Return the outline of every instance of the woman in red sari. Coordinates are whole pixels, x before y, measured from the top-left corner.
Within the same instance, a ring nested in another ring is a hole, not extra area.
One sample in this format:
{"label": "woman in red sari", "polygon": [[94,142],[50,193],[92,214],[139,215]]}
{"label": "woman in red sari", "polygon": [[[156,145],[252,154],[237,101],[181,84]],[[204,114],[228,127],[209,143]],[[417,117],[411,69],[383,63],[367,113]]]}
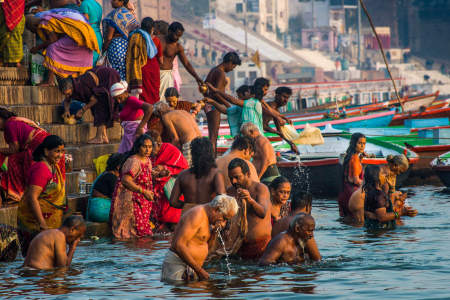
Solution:
{"label": "woman in red sari", "polygon": [[171,188],[171,180],[182,171],[189,168],[188,163],[178,148],[169,143],[163,143],[158,132],[154,131],[147,132],[152,138],[154,142],[152,158],[151,158],[154,169],[153,175],[155,202],[154,218],[158,225],[158,231],[165,231],[167,226],[170,231],[172,224],[177,224],[181,215],[181,210],[170,206],[168,199],[170,196]]}
{"label": "woman in red sari", "polygon": [[350,211],[348,206],[350,198],[355,191],[359,189],[362,185],[364,176],[364,172],[362,164],[362,157],[364,153],[366,142],[366,138],[363,134],[359,133],[354,133],[351,137],[350,143],[345,155],[343,167],[344,169],[343,188],[339,196],[338,200],[340,212],[340,217],[345,217],[351,215]]}
{"label": "woman in red sari", "polygon": [[150,159],[153,147],[153,143],[150,136],[143,134],[134,143],[132,150],[128,153],[128,157],[122,167],[120,172],[120,176],[116,184],[115,191],[112,199],[110,217],[113,235],[119,239],[127,239],[152,235],[152,227],[150,221],[150,217],[153,209],[152,166]]}
{"label": "woman in red sari", "polygon": [[[21,199],[25,190],[26,179],[26,175],[32,164],[33,160],[32,153],[43,141],[49,134],[34,122],[25,118],[17,117],[16,114],[4,108],[0,108],[0,131],[4,131],[4,138],[9,147],[0,149],[0,161],[3,166],[0,175],[0,186],[4,194],[3,199],[8,200],[19,202]],[[59,167],[63,174],[65,174],[65,161],[64,156],[59,163]]]}

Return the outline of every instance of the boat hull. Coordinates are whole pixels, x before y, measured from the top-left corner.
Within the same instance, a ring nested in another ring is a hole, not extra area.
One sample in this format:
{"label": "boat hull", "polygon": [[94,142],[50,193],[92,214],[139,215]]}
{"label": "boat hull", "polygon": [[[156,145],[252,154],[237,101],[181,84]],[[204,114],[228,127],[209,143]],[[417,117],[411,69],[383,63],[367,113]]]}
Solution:
{"label": "boat hull", "polygon": [[396,126],[403,125],[405,120],[408,119],[430,119],[435,118],[450,117],[450,109],[448,106],[447,108],[443,108],[434,110],[426,111],[421,113],[405,114],[399,114],[394,117],[389,125],[390,126]]}
{"label": "boat hull", "polygon": [[450,187],[450,166],[434,166],[433,169],[438,176],[441,181],[446,187]]}

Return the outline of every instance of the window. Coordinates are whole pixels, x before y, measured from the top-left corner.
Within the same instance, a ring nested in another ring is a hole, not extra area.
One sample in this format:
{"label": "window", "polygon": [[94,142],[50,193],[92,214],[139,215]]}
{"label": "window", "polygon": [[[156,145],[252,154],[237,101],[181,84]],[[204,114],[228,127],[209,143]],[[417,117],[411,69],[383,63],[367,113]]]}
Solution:
{"label": "window", "polygon": [[237,3],[236,6],[236,13],[243,13],[243,3]]}
{"label": "window", "polygon": [[237,77],[240,78],[244,78],[245,76],[245,72],[244,71],[240,71],[237,73]]}

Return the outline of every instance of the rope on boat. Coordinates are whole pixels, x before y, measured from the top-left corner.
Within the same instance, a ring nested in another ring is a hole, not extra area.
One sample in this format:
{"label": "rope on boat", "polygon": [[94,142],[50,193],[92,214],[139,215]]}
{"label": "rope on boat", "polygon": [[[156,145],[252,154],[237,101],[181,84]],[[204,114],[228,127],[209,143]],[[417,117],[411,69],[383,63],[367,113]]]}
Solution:
{"label": "rope on boat", "polygon": [[403,104],[400,98],[396,84],[391,73],[387,59],[380,39],[375,29],[371,16],[370,16],[366,7],[363,1],[364,0],[359,0],[360,3],[367,17],[373,32],[376,38],[387,69],[390,78],[393,84],[393,85],[397,99],[402,109],[403,112],[404,110]]}

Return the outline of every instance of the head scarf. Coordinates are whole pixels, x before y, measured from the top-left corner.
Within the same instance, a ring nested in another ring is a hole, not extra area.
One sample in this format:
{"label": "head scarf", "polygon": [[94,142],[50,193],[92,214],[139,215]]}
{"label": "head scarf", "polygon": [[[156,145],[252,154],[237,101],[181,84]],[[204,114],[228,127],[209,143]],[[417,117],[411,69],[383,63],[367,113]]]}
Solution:
{"label": "head scarf", "polygon": [[111,96],[114,97],[122,94],[127,91],[128,87],[128,83],[125,81],[120,81],[120,82],[113,84],[110,89]]}

